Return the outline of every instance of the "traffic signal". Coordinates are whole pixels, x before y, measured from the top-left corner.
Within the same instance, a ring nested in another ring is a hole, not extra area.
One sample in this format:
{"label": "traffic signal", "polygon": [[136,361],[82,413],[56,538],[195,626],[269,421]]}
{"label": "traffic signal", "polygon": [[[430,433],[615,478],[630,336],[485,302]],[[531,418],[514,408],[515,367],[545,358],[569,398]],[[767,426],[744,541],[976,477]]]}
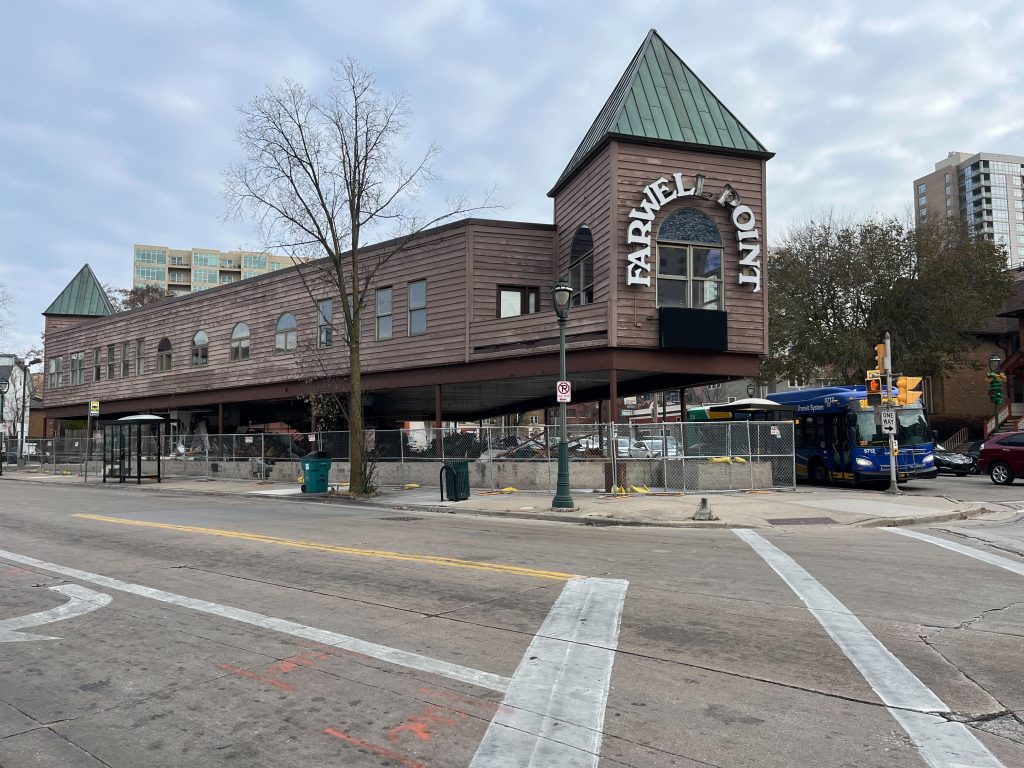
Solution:
{"label": "traffic signal", "polygon": [[1006,374],[1000,373],[988,373],[989,383],[989,396],[992,403],[998,406],[1004,401],[1004,391],[1003,386],[1006,379]]}
{"label": "traffic signal", "polygon": [[896,404],[902,406],[916,404],[922,395],[922,392],[917,390],[922,381],[922,377],[904,376],[899,376],[896,381],[897,391]]}
{"label": "traffic signal", "polygon": [[866,397],[868,406],[880,406],[882,403],[882,388],[881,379],[877,377],[870,377],[866,379]]}
{"label": "traffic signal", "polygon": [[886,347],[885,343],[880,343],[875,346],[875,350],[876,362],[875,369],[881,372],[886,372],[889,368],[886,364]]}

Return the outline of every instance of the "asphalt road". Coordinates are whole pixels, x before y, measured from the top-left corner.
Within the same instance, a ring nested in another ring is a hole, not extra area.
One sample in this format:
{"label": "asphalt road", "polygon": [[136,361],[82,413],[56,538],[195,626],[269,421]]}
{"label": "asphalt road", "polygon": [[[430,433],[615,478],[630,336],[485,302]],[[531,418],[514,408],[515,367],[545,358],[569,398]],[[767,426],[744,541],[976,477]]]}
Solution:
{"label": "asphalt road", "polygon": [[[1024,687],[1019,670],[1024,643],[1024,558],[1004,542],[1024,539],[1018,523],[1000,524],[1001,546],[968,531],[920,529],[937,540],[912,538],[888,530],[806,526],[746,532],[584,527],[557,523],[401,513],[358,507],[0,482],[0,767],[191,766],[536,766],[816,766],[1024,766]],[[996,488],[987,478],[965,478],[959,494]]]}

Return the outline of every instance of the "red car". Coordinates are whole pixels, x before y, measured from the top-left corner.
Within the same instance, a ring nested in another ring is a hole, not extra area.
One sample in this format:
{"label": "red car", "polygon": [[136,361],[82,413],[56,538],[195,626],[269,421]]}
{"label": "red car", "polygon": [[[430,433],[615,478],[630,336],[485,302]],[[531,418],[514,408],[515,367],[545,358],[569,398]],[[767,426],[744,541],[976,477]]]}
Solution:
{"label": "red car", "polygon": [[993,483],[1010,485],[1018,475],[1024,477],[1024,431],[1000,433],[982,442],[978,463],[979,471],[985,473],[989,473]]}

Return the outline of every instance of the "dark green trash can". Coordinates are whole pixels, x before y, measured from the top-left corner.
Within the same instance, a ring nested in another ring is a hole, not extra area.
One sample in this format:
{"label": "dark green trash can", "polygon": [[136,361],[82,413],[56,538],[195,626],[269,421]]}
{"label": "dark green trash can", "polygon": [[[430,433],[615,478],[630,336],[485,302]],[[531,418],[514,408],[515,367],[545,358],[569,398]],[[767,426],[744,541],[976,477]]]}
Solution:
{"label": "dark green trash can", "polygon": [[323,451],[314,451],[302,457],[301,462],[304,481],[301,487],[302,493],[327,493],[328,487],[329,473],[332,461],[329,454]]}
{"label": "dark green trash can", "polygon": [[449,461],[444,464],[441,470],[441,500],[444,501],[446,492],[449,501],[460,501],[468,499],[470,495],[468,461]]}

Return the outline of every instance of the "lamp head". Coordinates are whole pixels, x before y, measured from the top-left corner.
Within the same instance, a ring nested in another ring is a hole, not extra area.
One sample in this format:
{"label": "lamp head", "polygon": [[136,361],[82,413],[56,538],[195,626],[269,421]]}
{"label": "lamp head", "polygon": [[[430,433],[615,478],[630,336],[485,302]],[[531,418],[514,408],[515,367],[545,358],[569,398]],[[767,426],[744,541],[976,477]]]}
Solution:
{"label": "lamp head", "polygon": [[748,397],[753,398],[755,394],[756,390],[756,385],[752,382],[747,385],[746,389]]}
{"label": "lamp head", "polygon": [[9,380],[5,378],[0,378],[0,394],[6,394],[9,388],[10,384]]}
{"label": "lamp head", "polygon": [[561,319],[565,319],[568,317],[570,302],[572,294],[572,288],[566,278],[561,277],[552,285],[552,297],[553,303],[557,316]]}
{"label": "lamp head", "polygon": [[998,370],[1001,360],[997,355],[993,353],[988,359],[988,365],[990,372],[994,373]]}

